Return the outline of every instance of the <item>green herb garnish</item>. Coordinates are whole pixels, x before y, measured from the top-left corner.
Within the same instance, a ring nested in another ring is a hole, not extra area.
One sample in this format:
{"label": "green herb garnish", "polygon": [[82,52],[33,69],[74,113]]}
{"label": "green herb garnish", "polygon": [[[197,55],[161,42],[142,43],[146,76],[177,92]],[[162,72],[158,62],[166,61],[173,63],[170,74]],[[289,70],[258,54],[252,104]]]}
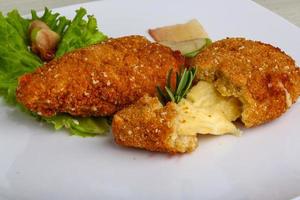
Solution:
{"label": "green herb garnish", "polygon": [[192,68],[181,70],[180,73],[176,72],[176,88],[172,90],[171,84],[171,80],[173,69],[170,70],[167,75],[167,80],[165,88],[164,87],[165,91],[162,90],[160,86],[156,87],[158,95],[160,101],[164,106],[167,102],[171,101],[176,103],[180,103],[181,99],[185,97],[191,86],[196,74],[197,69],[193,67]]}

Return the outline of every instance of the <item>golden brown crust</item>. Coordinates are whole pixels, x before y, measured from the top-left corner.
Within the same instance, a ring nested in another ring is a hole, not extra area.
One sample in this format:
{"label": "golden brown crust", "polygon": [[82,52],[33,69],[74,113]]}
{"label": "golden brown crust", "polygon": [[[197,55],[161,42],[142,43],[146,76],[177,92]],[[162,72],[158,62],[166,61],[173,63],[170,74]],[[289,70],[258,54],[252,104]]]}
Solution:
{"label": "golden brown crust", "polygon": [[113,133],[116,143],[120,145],[145,149],[152,151],[166,152],[171,153],[181,153],[193,151],[197,146],[197,136],[181,136],[177,135],[174,126],[176,116],[177,118],[176,104],[170,103],[163,107],[157,98],[152,98],[148,96],[144,96],[134,104],[131,105],[115,114],[113,119],[112,128]]}
{"label": "golden brown crust", "polygon": [[155,94],[155,86],[160,85],[164,87],[167,72],[172,66],[176,72],[184,63],[184,59],[179,52],[174,52],[169,48],[149,41],[141,36],[130,36],[109,40],[103,43],[76,50],[46,64],[32,73],[20,77],[17,92],[17,100],[30,110],[44,116],[52,116],[58,113],[67,113],[77,116],[104,116],[111,115],[122,108],[134,102],[147,93],[151,95]]}
{"label": "golden brown crust", "polygon": [[295,61],[281,50],[270,45],[241,38],[228,38],[214,43],[193,59],[190,64],[198,67],[197,79],[213,82],[215,86],[222,95],[229,96],[234,96],[239,98],[243,104],[242,120],[248,128],[269,121],[278,117],[288,109],[288,96],[290,95],[292,103],[296,101],[300,93],[300,69],[295,65]]}

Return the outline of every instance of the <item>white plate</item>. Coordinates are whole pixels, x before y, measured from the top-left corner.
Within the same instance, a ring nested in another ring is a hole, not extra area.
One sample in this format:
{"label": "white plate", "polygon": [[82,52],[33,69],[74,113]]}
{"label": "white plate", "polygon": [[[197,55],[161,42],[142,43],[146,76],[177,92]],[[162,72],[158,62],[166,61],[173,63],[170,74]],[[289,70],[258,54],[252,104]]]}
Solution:
{"label": "white plate", "polygon": [[[243,137],[226,136],[218,137],[200,137],[200,146],[196,151],[188,155],[174,156],[118,147],[113,142],[111,136],[90,138],[71,137],[63,131],[55,133],[52,129],[36,121],[29,116],[1,103],[0,111],[0,199],[28,199],[32,200],[85,199],[267,199],[290,199],[300,194],[300,162],[299,158],[300,146],[300,107],[299,103],[295,105],[279,119],[265,125],[244,131]],[[204,26],[214,40],[232,36],[242,36],[253,39],[264,41],[280,47],[300,62],[300,29],[283,19],[250,1],[244,0],[211,1],[183,0],[145,0],[111,1],[102,1],[62,8],[56,10],[69,17],[74,16],[74,10],[82,6],[97,17],[102,31],[112,37],[133,34],[147,35],[147,28],[184,22],[196,17]]]}

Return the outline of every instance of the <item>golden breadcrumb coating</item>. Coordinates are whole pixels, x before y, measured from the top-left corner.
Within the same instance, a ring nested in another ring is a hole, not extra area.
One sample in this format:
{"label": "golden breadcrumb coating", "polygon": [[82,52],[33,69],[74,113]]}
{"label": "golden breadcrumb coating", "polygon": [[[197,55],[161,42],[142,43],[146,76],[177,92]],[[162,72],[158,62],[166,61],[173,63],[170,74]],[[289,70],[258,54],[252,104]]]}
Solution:
{"label": "golden breadcrumb coating", "polygon": [[52,116],[58,113],[68,113],[75,116],[108,116],[136,101],[145,94],[155,95],[156,91],[155,86],[160,85],[164,87],[166,80],[166,75],[171,67],[176,72],[184,63],[184,59],[179,52],[174,52],[169,48],[156,43],[152,43],[141,36],[128,36],[115,39],[111,39],[103,43],[76,50],[50,62],[39,68],[35,72],[24,75],[20,77],[17,92],[17,100],[30,110],[44,116]]}
{"label": "golden breadcrumb coating", "polygon": [[243,110],[241,118],[245,125],[249,127],[258,125],[279,117],[283,113],[296,101],[300,93],[300,70],[296,65],[294,60],[278,48],[260,42],[248,40],[241,38],[228,38],[216,42],[207,48],[193,59],[191,60],[190,65],[198,67],[198,72],[196,78],[198,80],[205,80],[213,83],[217,90],[224,96],[233,96],[238,98],[243,104]]}
{"label": "golden breadcrumb coating", "polygon": [[177,135],[175,128],[175,123],[177,116],[176,104],[171,102],[164,106],[160,103],[157,97],[150,97],[146,95],[135,103],[124,109],[116,113],[114,116],[112,124],[112,130],[116,143],[124,146],[140,148],[152,151],[166,152],[171,153],[181,153],[193,151],[197,146],[197,135]]}

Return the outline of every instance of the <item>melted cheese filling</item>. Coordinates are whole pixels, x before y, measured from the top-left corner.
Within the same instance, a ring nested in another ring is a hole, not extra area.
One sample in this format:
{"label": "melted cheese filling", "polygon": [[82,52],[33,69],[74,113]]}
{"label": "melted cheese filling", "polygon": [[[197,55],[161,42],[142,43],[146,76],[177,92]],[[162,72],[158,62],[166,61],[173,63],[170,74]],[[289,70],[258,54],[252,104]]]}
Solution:
{"label": "melted cheese filling", "polygon": [[181,100],[177,107],[178,114],[176,131],[178,135],[187,135],[206,134],[221,135],[226,134],[230,134],[239,135],[240,131],[232,122],[239,118],[242,110],[240,101],[236,98],[232,97],[224,97],[216,90],[212,84],[204,81],[200,81],[190,90],[186,98]]}

